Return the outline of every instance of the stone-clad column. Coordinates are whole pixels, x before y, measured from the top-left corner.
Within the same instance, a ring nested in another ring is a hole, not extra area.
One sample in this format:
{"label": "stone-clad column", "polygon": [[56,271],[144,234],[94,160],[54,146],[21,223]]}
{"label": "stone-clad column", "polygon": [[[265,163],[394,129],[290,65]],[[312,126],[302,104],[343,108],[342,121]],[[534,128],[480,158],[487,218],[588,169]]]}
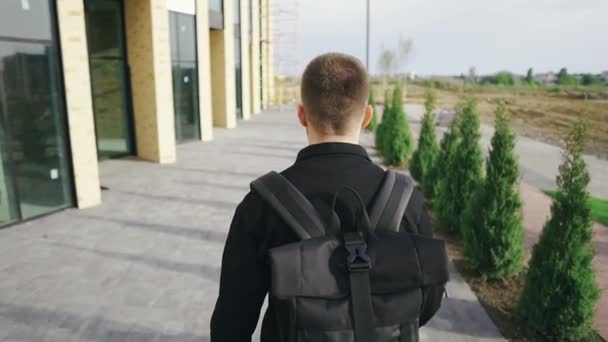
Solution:
{"label": "stone-clad column", "polygon": [[57,12],[61,45],[66,103],[71,151],[73,174],[78,208],[85,208],[101,204],[101,198],[98,163],[94,118],[91,88],[84,10],[83,1],[63,0],[57,0]]}
{"label": "stone-clad column", "polygon": [[241,54],[242,94],[242,105],[243,119],[247,120],[251,118],[251,91],[250,84],[251,74],[250,47],[251,36],[250,33],[250,0],[240,0],[240,7],[241,19],[240,17]]}
{"label": "stone-clad column", "polygon": [[210,38],[212,93],[213,125],[221,127],[230,128],[236,127],[236,91],[234,45],[233,0],[224,0],[223,16],[224,20],[224,26],[223,30],[210,30]]}
{"label": "stone-clad column", "polygon": [[213,139],[213,123],[212,100],[211,78],[210,45],[209,19],[208,0],[197,0],[196,5],[197,44],[198,73],[199,79],[199,104],[200,120],[201,136],[203,141],[208,141]]}
{"label": "stone-clad column", "polygon": [[250,103],[253,114],[257,114],[261,112],[261,95],[260,72],[260,11],[259,0],[250,0],[252,3],[252,21],[251,25],[252,29],[252,38],[250,42],[250,65],[251,75],[250,79],[251,99]]}
{"label": "stone-clad column", "polygon": [[137,155],[143,159],[161,163],[173,163],[176,159],[175,130],[169,33],[169,21],[166,0],[130,0],[124,1],[128,59],[130,70],[131,85],[137,149]]}

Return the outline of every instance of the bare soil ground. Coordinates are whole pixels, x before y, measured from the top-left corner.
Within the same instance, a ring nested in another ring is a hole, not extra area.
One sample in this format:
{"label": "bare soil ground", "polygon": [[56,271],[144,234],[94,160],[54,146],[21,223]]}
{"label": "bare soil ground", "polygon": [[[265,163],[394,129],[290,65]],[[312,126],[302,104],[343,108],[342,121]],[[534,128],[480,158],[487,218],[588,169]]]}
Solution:
{"label": "bare soil ground", "polygon": [[[493,113],[499,100],[506,101],[511,116],[514,129],[519,134],[556,145],[560,145],[561,139],[566,134],[568,129],[577,118],[579,113],[586,109],[589,116],[589,139],[587,152],[604,159],[608,159],[608,94],[602,93],[592,94],[586,99],[581,93],[552,93],[542,90],[501,89],[480,87],[476,93],[482,122],[491,124],[493,120]],[[460,100],[463,93],[459,90],[453,90],[437,89],[437,108],[453,109]],[[423,103],[426,88],[408,83],[407,88],[407,100],[416,103]]]}

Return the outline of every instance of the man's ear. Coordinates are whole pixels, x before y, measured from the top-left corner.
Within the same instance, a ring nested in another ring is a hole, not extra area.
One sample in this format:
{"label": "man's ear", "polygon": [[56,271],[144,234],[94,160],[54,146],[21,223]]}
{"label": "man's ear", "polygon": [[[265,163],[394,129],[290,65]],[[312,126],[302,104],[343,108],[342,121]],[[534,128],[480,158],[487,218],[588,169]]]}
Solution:
{"label": "man's ear", "polygon": [[372,106],[371,105],[367,105],[365,111],[364,118],[362,123],[361,128],[364,128],[368,126],[373,116],[374,115]]}
{"label": "man's ear", "polygon": [[307,115],[303,105],[299,103],[297,113],[298,119],[300,123],[303,127],[308,127],[307,119]]}

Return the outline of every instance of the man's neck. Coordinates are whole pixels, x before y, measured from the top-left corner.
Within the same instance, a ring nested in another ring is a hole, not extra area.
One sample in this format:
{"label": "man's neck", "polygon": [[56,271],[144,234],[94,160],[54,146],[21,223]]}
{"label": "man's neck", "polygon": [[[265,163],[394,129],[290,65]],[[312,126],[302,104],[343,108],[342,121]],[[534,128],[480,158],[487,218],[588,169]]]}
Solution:
{"label": "man's neck", "polygon": [[310,145],[318,144],[323,143],[329,143],[333,142],[342,143],[359,144],[359,136],[354,137],[352,136],[336,135],[332,135],[316,136],[309,133],[308,140]]}

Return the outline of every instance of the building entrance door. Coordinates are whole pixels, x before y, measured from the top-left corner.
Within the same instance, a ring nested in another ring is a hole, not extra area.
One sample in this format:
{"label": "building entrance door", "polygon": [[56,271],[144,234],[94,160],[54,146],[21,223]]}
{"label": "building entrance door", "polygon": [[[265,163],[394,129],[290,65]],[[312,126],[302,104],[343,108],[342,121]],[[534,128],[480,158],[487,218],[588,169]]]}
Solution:
{"label": "building entrance door", "polygon": [[134,154],[132,119],[132,112],[130,102],[130,93],[127,58],[125,44],[123,4],[121,0],[86,0],[85,4],[87,35],[89,57],[98,154],[100,159],[116,157]]}

